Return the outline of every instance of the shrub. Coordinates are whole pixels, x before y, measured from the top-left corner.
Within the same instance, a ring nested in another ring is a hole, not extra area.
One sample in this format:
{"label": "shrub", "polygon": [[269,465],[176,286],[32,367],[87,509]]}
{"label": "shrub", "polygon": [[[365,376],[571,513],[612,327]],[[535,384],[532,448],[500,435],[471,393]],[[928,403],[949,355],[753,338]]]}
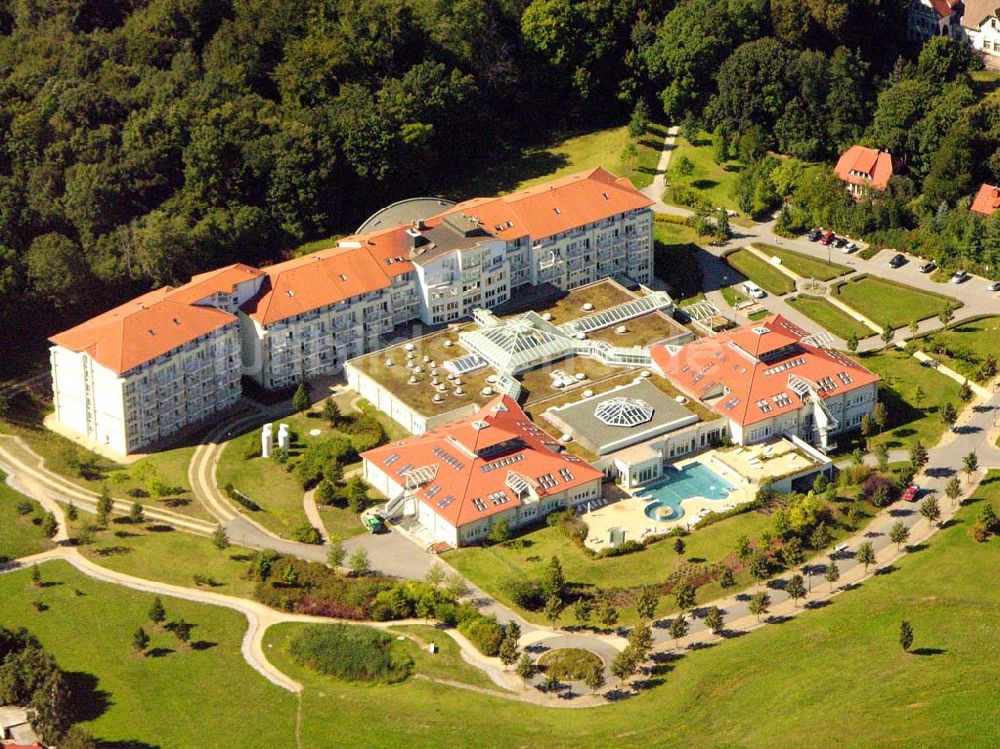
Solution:
{"label": "shrub", "polygon": [[413,667],[413,661],[406,655],[393,647],[393,640],[389,635],[370,628],[340,624],[328,625],[312,625],[304,629],[291,643],[289,651],[298,662],[324,674],[347,681],[393,683],[401,681],[409,676]]}
{"label": "shrub", "polygon": [[533,611],[540,610],[545,604],[545,596],[540,582],[536,580],[529,580],[514,578],[509,578],[501,584],[501,589],[517,607]]}
{"label": "shrub", "polygon": [[236,490],[233,484],[229,483],[224,487],[224,491],[228,497],[248,510],[256,512],[261,510],[260,506],[244,495]]}
{"label": "shrub", "polygon": [[320,532],[314,526],[307,524],[302,524],[293,529],[291,533],[293,540],[303,543],[312,544],[322,544],[322,538]]}
{"label": "shrub", "polygon": [[332,461],[336,461],[342,465],[353,462],[357,457],[357,452],[349,439],[342,437],[333,437],[313,443],[305,449],[299,462],[295,469],[295,476],[304,488],[309,488],[318,483],[323,477],[324,468]]}
{"label": "shrub", "polygon": [[490,657],[494,657],[498,655],[503,638],[503,629],[494,617],[487,617],[476,612],[476,616],[459,621],[458,626],[459,631],[483,654]]}
{"label": "shrub", "polygon": [[899,488],[896,482],[884,476],[877,474],[873,474],[866,479],[862,485],[861,496],[872,503],[875,507],[883,507],[890,504],[898,498]]}

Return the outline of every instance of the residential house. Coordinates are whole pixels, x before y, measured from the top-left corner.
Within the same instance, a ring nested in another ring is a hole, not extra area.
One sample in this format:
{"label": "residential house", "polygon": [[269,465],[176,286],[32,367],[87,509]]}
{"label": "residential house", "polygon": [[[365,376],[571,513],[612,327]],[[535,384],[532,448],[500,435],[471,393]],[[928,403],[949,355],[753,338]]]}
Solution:
{"label": "residential house", "polygon": [[852,195],[858,200],[873,191],[881,192],[885,190],[891,177],[900,170],[900,166],[888,152],[857,145],[853,145],[841,155],[834,169],[836,176],[844,182]]}

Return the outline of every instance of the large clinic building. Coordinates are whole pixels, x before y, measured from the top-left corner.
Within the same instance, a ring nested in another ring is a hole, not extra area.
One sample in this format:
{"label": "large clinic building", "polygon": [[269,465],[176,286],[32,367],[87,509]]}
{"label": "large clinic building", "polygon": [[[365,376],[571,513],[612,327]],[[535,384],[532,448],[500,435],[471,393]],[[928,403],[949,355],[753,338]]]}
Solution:
{"label": "large clinic building", "polygon": [[238,265],[196,276],[188,285],[154,291],[49,339],[57,422],[76,434],[119,453],[135,452],[231,406],[240,397],[239,377],[249,376],[265,389],[280,390],[314,376],[337,373],[348,359],[380,349],[395,326],[418,320],[432,326],[468,318],[474,309],[501,306],[518,288],[547,283],[566,291],[609,276],[645,284],[652,280],[652,203],[625,180],[598,167],[500,197],[472,199],[456,205],[438,204],[438,214],[346,237],[331,248],[261,269]]}

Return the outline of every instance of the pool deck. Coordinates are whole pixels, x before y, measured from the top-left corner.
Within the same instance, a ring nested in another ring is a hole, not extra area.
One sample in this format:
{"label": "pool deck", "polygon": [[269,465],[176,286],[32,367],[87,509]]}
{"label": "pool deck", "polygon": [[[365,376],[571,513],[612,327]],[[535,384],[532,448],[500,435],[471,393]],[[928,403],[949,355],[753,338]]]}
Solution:
{"label": "pool deck", "polygon": [[667,532],[676,527],[693,525],[699,518],[701,509],[722,510],[753,500],[758,486],[741,477],[731,468],[708,459],[716,450],[674,463],[674,467],[679,469],[696,462],[704,463],[737,487],[726,499],[718,500],[697,496],[682,500],[681,505],[684,514],[679,519],[664,521],[655,521],[645,515],[644,508],[652,499],[630,496],[620,501],[580,516],[588,526],[588,536],[585,542],[590,549],[599,550],[609,547],[609,532],[611,528],[621,528],[625,533],[625,540],[641,541],[645,536]]}

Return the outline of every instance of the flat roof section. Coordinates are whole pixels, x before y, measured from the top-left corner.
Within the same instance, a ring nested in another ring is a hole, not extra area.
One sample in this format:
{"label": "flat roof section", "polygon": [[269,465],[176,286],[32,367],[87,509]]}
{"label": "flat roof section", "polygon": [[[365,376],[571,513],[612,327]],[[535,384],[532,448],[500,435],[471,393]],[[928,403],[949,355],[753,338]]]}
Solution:
{"label": "flat roof section", "polygon": [[600,456],[699,422],[698,417],[647,380],[641,378],[630,384],[624,385],[601,394],[546,411],[545,418],[570,435],[581,444]]}
{"label": "flat roof section", "polygon": [[382,208],[374,213],[360,225],[354,233],[359,234],[366,233],[381,229],[391,228],[434,216],[446,209],[455,205],[454,201],[440,197],[424,196],[401,200]]}

